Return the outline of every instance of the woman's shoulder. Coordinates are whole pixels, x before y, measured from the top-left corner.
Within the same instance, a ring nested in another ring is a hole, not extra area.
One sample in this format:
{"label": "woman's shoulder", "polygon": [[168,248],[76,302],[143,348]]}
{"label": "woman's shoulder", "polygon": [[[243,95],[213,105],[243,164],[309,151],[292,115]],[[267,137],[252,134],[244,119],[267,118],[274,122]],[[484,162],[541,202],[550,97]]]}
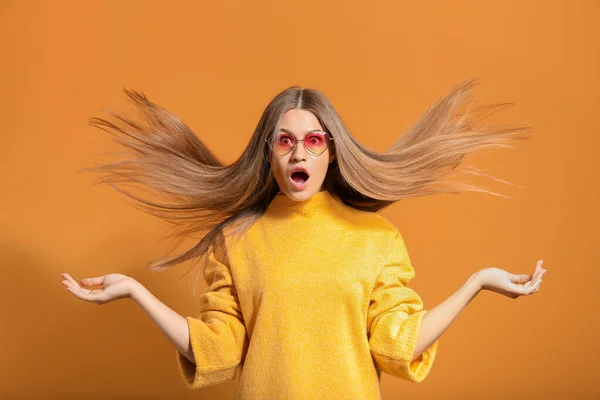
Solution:
{"label": "woman's shoulder", "polygon": [[371,213],[375,223],[380,227],[380,229],[394,233],[398,231],[395,225],[387,218],[381,214],[379,213],[373,213],[375,212]]}
{"label": "woman's shoulder", "polygon": [[356,208],[347,207],[346,218],[357,225],[364,227],[370,230],[375,230],[384,233],[392,235],[398,231],[394,224],[387,218],[379,212],[368,211],[355,209]]}

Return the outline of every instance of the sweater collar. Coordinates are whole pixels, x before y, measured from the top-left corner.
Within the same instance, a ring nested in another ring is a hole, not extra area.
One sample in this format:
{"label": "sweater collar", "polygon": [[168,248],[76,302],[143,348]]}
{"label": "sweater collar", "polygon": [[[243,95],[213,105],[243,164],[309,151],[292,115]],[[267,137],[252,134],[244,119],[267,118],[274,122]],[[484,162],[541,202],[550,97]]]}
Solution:
{"label": "sweater collar", "polygon": [[296,216],[309,217],[335,213],[336,209],[341,206],[341,200],[335,195],[326,190],[321,190],[308,199],[303,201],[295,201],[283,193],[276,195],[269,205],[266,212],[279,216],[287,217]]}

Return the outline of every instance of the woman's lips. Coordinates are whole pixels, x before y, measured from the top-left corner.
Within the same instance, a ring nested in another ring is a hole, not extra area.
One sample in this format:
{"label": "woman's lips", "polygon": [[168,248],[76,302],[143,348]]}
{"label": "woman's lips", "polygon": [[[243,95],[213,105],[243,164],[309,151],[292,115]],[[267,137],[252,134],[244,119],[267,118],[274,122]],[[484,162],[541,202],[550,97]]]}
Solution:
{"label": "woman's lips", "polygon": [[289,178],[291,182],[293,187],[298,190],[302,190],[306,188],[308,180],[309,180],[309,176],[306,172],[302,171],[295,171],[295,172],[291,174]]}

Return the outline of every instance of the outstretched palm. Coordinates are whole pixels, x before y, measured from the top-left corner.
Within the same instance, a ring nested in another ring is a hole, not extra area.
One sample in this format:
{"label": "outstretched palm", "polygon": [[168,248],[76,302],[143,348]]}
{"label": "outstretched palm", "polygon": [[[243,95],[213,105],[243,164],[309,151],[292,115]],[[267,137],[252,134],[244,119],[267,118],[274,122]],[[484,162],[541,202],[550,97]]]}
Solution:
{"label": "outstretched palm", "polygon": [[478,272],[478,277],[480,280],[482,289],[493,291],[511,298],[516,298],[523,295],[529,295],[537,292],[542,281],[542,277],[547,271],[541,267],[543,260],[539,260],[535,269],[533,275],[527,274],[512,274],[504,270],[497,268],[487,268]]}
{"label": "outstretched palm", "polygon": [[[62,282],[72,294],[85,301],[103,304],[118,299],[130,296],[133,279],[125,275],[114,273],[108,274],[100,277],[90,278],[85,278],[80,281],[82,286],[67,273],[60,274],[65,278]],[[86,287],[102,286],[102,289],[89,289]]]}

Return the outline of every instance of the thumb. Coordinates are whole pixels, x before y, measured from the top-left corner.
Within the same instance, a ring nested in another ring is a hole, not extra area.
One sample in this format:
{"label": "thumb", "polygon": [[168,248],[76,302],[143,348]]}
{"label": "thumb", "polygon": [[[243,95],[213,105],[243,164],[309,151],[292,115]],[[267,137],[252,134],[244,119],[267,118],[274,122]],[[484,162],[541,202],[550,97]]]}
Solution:
{"label": "thumb", "polygon": [[103,285],[105,275],[100,277],[86,278],[85,278],[80,281],[83,286],[92,286]]}
{"label": "thumb", "polygon": [[513,283],[521,283],[528,282],[533,277],[529,274],[510,274],[510,281]]}

